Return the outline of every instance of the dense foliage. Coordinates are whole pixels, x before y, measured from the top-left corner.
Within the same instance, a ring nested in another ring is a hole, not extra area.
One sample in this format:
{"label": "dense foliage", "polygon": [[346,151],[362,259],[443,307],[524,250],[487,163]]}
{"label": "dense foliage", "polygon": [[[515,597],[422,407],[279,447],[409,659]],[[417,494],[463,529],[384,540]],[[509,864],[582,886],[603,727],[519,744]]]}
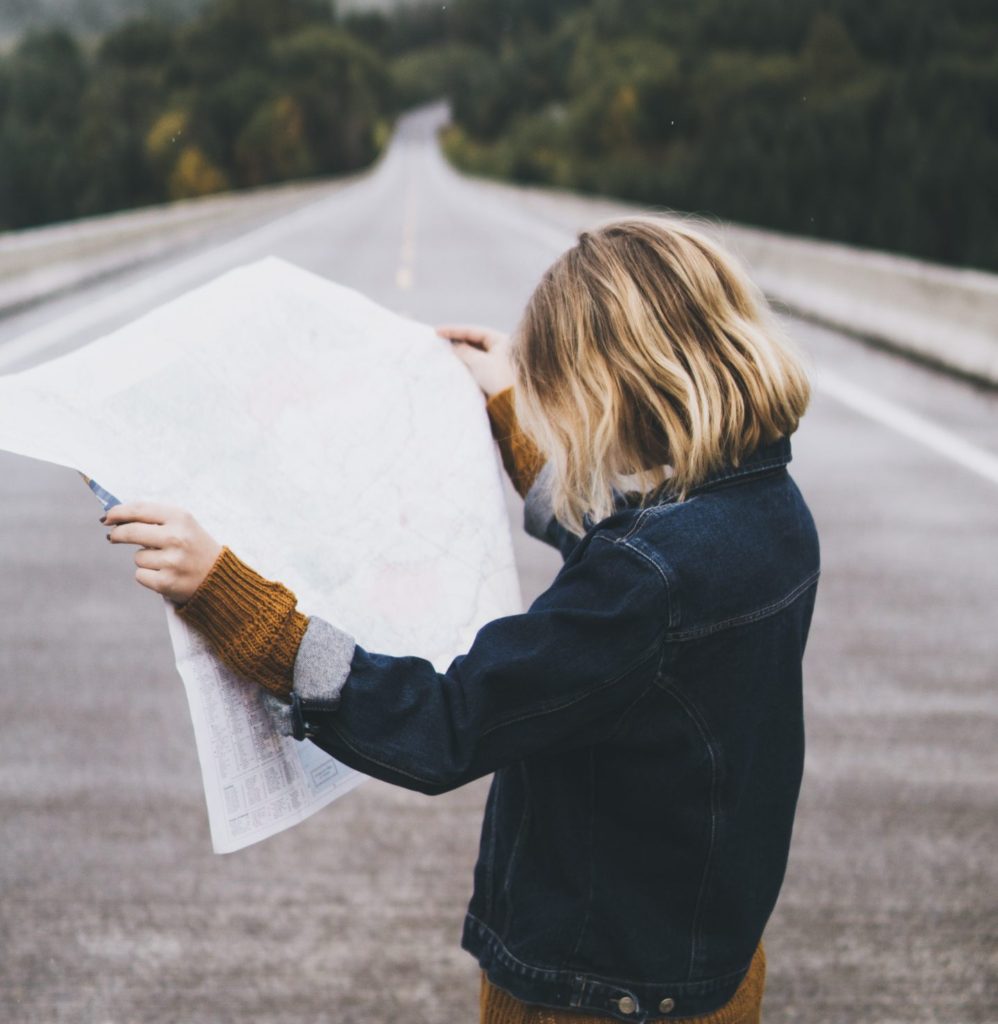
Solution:
{"label": "dense foliage", "polygon": [[454,16],[435,46],[400,62],[408,80],[418,63],[445,69],[457,125],[445,140],[451,157],[467,169],[496,176],[592,191],[945,261],[998,269],[998,8],[989,0],[590,0],[458,0]]}
{"label": "dense foliage", "polygon": [[348,171],[369,163],[383,141],[390,104],[389,80],[384,59],[331,17],[329,3],[318,0],[211,0],[195,20],[177,26],[149,19],[129,20],[103,37],[95,51],[87,54],[65,29],[29,33],[0,65],[0,227],[13,228],[291,178]]}
{"label": "dense foliage", "polygon": [[361,167],[376,155],[394,109],[447,94],[456,122],[444,138],[451,159],[473,171],[518,180],[586,190],[955,263],[998,269],[998,17],[994,0],[553,0],[458,0],[401,6],[389,16],[358,0],[336,6],[328,0],[175,0],[200,7],[187,23],[130,20],[87,49],[63,30],[31,33],[0,63],[0,227],[18,227],[177,197]]}

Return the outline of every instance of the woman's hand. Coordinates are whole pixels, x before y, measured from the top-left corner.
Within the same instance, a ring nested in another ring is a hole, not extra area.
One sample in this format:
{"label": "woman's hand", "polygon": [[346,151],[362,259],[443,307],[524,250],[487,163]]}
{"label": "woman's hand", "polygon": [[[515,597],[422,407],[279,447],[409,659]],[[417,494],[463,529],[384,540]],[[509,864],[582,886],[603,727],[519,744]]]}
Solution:
{"label": "woman's hand", "polygon": [[139,583],[179,604],[190,598],[211,569],[222,548],[200,525],[190,513],[179,507],[149,502],[132,502],[113,506],[102,520],[112,528],[107,535],[109,542],[141,545],[134,557],[136,567],[135,578]]}
{"label": "woman's hand", "polygon": [[511,347],[510,337],[499,331],[474,325],[443,325],[436,328],[438,335],[452,342],[454,351],[466,366],[485,395],[490,398],[514,384],[514,374],[510,357]]}

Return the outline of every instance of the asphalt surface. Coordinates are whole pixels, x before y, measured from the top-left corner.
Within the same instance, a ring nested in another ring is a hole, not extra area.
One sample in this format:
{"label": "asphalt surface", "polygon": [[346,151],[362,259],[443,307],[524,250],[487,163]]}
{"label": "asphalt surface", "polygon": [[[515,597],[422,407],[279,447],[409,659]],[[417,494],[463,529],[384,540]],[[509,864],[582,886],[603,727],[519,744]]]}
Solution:
{"label": "asphalt surface", "polygon": [[[458,946],[487,780],[432,799],[372,781],[301,825],[235,856],[212,855],[192,733],[158,598],[132,581],[131,550],[108,548],[97,505],[73,471],[0,454],[0,1022],[251,1024],[394,1021],[446,1024],[477,1019],[478,967]],[[998,420],[998,393],[979,390],[800,321],[789,327],[808,354],[819,389],[794,443],[793,474],[813,509],[822,541],[823,574],[806,662],[807,763],[788,875],[765,937],[769,961],[765,1021],[981,1024],[998,1020],[998,828],[998,698]],[[465,319],[511,328],[539,275],[576,229],[614,212],[611,204],[531,194],[461,179],[445,167],[433,143],[434,114],[405,120],[390,152],[372,175],[300,211],[239,236],[221,235],[195,254],[156,264],[0,322],[0,371],[9,372],[85,343],[226,267],[275,253],[427,322]],[[557,556],[516,530],[517,554],[527,601],[542,590],[557,569]],[[519,523],[518,501],[509,490],[510,515]]]}

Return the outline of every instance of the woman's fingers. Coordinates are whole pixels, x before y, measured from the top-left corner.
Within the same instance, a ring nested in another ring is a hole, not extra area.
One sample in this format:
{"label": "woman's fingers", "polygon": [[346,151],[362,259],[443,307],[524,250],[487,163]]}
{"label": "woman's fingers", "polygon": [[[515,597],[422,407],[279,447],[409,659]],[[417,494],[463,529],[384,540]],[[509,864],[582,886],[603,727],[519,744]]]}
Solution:
{"label": "woman's fingers", "polygon": [[[453,341],[452,350],[468,369],[485,395],[490,397],[514,385],[514,374],[511,361],[511,341],[503,334],[486,329],[467,326],[437,327],[438,334]],[[478,345],[468,338],[475,336],[475,331],[485,331],[488,335],[488,344]]]}
{"label": "woman's fingers", "polygon": [[137,501],[112,506],[105,514],[103,521],[108,525],[113,525],[128,522],[137,522],[153,524],[164,524],[173,512],[178,511],[175,507],[155,502]]}
{"label": "woman's fingers", "polygon": [[188,600],[211,570],[223,549],[187,510],[179,507],[152,502],[137,501],[112,507],[104,519],[110,529],[106,537],[114,543],[136,544],[141,549],[134,554],[136,582],[178,603]]}
{"label": "woman's fingers", "polygon": [[470,368],[475,367],[488,358],[487,354],[481,350],[469,344],[462,342],[458,342],[453,345],[452,352],[466,365]]}
{"label": "woman's fingers", "polygon": [[107,536],[112,543],[138,544],[142,547],[159,548],[167,546],[170,540],[168,533],[163,526],[149,524],[142,522],[126,522],[113,527]]}
{"label": "woman's fingers", "polygon": [[488,351],[499,338],[503,337],[502,333],[493,329],[477,325],[461,324],[445,324],[437,327],[436,332],[439,336],[451,341],[468,343]]}
{"label": "woman's fingers", "polygon": [[137,567],[153,570],[169,569],[174,568],[175,559],[159,549],[142,547],[134,553],[134,561]]}
{"label": "woman's fingers", "polygon": [[165,580],[163,574],[155,570],[143,568],[138,568],[135,572],[135,579],[142,585],[154,591],[162,593],[167,585]]}

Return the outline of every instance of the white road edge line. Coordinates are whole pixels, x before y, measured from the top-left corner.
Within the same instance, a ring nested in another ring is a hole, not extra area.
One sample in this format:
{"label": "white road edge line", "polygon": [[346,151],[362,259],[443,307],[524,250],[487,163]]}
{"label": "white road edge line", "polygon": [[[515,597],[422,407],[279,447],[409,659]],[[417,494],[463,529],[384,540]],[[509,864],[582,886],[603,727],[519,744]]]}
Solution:
{"label": "white road edge line", "polygon": [[819,369],[813,382],[816,389],[857,412],[911,439],[993,483],[998,485],[998,457],[935,423],[828,370]]}

